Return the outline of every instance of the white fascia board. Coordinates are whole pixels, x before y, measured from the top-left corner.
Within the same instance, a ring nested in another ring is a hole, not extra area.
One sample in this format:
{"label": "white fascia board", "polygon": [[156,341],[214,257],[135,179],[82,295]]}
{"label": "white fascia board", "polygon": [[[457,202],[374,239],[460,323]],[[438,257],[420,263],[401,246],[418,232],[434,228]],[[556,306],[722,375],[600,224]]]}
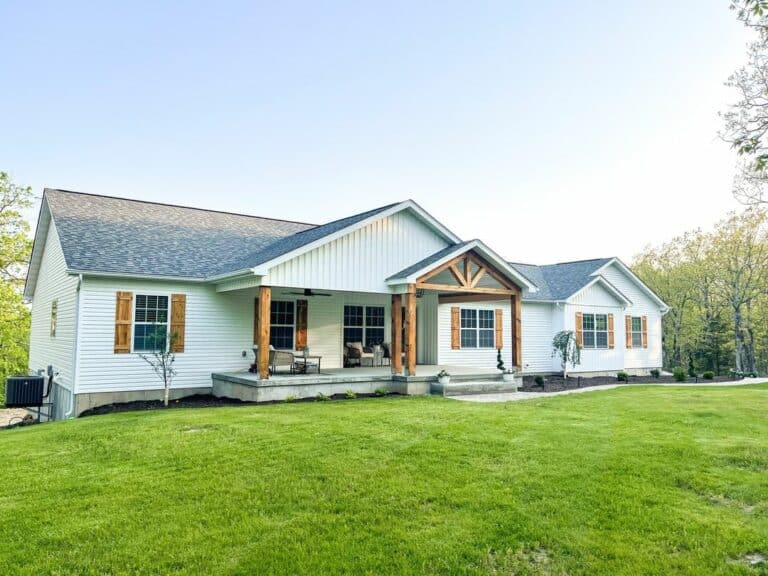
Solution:
{"label": "white fascia board", "polygon": [[596,277],[568,298],[566,302],[570,303],[577,295],[598,283],[599,283],[618,300],[623,303],[625,307],[633,304],[631,300],[605,278],[601,276],[596,276]]}
{"label": "white fascia board", "polygon": [[485,245],[482,241],[475,239],[466,244],[460,246],[440,259],[427,265],[404,278],[392,278],[386,282],[389,286],[415,283],[417,279],[425,273],[442,265],[454,258],[473,249],[478,251],[499,269],[509,276],[515,279],[532,293],[538,292],[538,288],[518,272],[507,264],[505,260]]}
{"label": "white fascia board", "polygon": [[121,278],[130,279],[152,280],[159,281],[172,281],[188,283],[204,283],[209,281],[204,278],[200,278],[173,276],[166,276],[116,272],[106,272],[86,270],[70,269],[66,269],[67,274],[76,276],[91,277]]}
{"label": "white fascia board", "polygon": [[29,302],[34,295],[38,278],[39,270],[41,264],[49,228],[53,223],[52,217],[47,202],[46,196],[44,192],[43,196],[37,222],[31,255],[24,288],[23,297]]}
{"label": "white fascia board", "polygon": [[615,257],[608,262],[593,273],[592,275],[599,275],[605,269],[615,264],[624,272],[652,299],[659,305],[662,315],[667,313],[669,311],[670,307],[634,273],[631,269],[622,262],[619,258]]}

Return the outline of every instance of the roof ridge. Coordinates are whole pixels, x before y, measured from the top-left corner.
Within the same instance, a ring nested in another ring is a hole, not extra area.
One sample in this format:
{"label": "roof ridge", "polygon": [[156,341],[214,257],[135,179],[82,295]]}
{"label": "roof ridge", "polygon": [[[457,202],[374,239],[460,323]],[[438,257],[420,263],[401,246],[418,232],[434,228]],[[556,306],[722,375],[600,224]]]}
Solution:
{"label": "roof ridge", "polygon": [[304,225],[315,227],[320,225],[311,223],[284,219],[260,216],[255,215],[221,210],[217,210],[177,204],[173,204],[148,200],[142,200],[117,196],[77,191],[45,187],[44,194],[48,192],[59,192],[67,194],[71,194],[131,202],[159,206],[192,210],[210,213],[273,221]]}

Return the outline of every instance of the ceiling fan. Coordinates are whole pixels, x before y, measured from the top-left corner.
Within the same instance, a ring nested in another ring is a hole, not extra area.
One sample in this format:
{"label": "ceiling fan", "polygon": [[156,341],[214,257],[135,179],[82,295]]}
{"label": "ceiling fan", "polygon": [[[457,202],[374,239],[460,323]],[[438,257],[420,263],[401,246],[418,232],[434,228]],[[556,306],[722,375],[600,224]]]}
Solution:
{"label": "ceiling fan", "polygon": [[301,292],[288,292],[289,294],[296,295],[301,295],[307,297],[322,296],[329,297],[333,295],[331,294],[321,293],[315,292],[311,289],[305,289]]}

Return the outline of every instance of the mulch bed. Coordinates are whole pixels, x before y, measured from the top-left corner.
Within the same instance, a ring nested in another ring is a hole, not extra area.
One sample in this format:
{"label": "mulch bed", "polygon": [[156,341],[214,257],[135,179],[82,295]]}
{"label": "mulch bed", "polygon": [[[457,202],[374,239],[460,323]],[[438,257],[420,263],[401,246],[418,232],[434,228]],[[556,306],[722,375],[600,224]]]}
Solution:
{"label": "mulch bed", "polygon": [[[555,392],[572,389],[617,384],[677,383],[673,376],[661,376],[657,379],[650,376],[629,376],[628,382],[619,382],[615,376],[593,377],[570,377],[566,380],[561,376],[544,376],[544,386],[535,383],[535,376],[523,376],[523,386],[518,390],[528,392]],[[698,379],[698,383],[711,383],[733,381],[734,378],[726,376],[718,376],[711,380]],[[693,383],[697,382],[695,378],[688,378],[684,383]]]}
{"label": "mulch bed", "polygon": [[[194,395],[171,401],[166,409],[161,400],[145,401],[135,401],[123,403],[113,403],[92,408],[83,412],[80,417],[92,416],[119,412],[172,409],[177,408],[208,408],[230,406],[242,406],[256,404],[263,405],[289,402],[284,400],[259,402],[244,401],[237,399],[207,395]],[[322,401],[316,397],[308,397],[289,401],[293,403]],[[342,393],[327,397],[328,400],[347,400],[346,395]],[[359,393],[356,398],[376,397],[385,395]],[[385,396],[400,396],[396,393],[390,393]]]}

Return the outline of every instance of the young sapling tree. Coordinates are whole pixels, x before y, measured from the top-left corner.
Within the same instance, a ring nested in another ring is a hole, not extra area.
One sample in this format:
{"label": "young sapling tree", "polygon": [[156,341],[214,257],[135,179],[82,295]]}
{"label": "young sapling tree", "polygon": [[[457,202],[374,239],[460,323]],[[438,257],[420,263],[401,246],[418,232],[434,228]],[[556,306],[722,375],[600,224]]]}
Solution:
{"label": "young sapling tree", "polygon": [[568,366],[569,364],[574,367],[580,364],[580,347],[576,339],[574,332],[569,330],[564,330],[557,333],[554,337],[552,343],[553,350],[551,355],[559,358],[563,372],[563,377],[567,379]]}

